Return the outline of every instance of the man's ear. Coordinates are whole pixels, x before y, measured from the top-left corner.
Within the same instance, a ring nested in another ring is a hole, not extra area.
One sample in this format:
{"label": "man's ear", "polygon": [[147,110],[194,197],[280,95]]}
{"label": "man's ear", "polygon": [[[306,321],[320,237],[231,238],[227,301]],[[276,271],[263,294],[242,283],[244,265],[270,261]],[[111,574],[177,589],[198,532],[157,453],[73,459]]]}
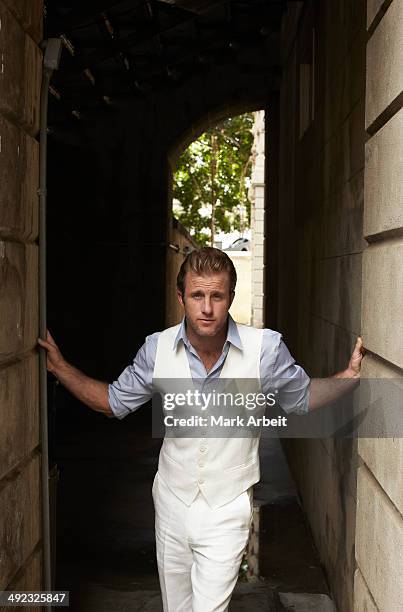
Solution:
{"label": "man's ear", "polygon": [[181,306],[184,308],[184,301],[182,293],[180,290],[177,290],[177,294],[178,300]]}

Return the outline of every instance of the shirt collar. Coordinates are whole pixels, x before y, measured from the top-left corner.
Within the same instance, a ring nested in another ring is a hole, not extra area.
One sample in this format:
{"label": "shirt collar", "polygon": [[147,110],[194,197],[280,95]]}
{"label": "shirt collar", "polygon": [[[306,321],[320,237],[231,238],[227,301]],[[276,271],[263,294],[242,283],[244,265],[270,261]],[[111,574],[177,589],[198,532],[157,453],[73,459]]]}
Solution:
{"label": "shirt collar", "polygon": [[[228,328],[226,342],[228,342],[240,350],[243,350],[243,346],[236,323],[230,314],[228,314]],[[180,340],[188,347],[190,347],[190,343],[187,336],[186,331],[185,317],[183,317],[177,334],[174,341],[173,348],[174,352],[177,348],[178,344]]]}

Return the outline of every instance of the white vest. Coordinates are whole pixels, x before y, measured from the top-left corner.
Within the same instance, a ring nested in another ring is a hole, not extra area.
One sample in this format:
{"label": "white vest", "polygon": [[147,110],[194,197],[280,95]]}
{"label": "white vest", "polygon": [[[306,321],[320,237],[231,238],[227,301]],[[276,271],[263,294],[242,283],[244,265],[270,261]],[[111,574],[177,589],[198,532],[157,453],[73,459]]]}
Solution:
{"label": "white vest", "polygon": [[[169,487],[186,505],[190,506],[200,489],[212,508],[217,508],[229,502],[260,480],[259,457],[259,437],[239,438],[185,438],[165,437],[161,449],[159,457],[158,471]],[[250,379],[256,393],[260,391],[260,356],[263,330],[237,324],[237,328],[242,342],[243,351],[231,344],[220,375],[224,379]],[[162,331],[158,340],[153,379],[158,379],[157,387],[161,388],[161,380],[174,378],[179,379],[191,378],[190,367],[183,342],[179,342],[175,351],[173,347],[180,325]]]}

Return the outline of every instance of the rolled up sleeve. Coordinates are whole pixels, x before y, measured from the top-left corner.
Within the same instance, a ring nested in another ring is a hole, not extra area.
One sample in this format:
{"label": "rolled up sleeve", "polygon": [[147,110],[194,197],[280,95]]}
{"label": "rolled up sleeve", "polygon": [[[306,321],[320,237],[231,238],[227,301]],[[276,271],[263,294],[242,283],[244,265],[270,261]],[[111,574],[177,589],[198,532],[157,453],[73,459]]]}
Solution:
{"label": "rolled up sleeve", "polygon": [[268,363],[265,369],[265,375],[263,379],[265,387],[276,392],[277,402],[282,409],[287,413],[302,414],[306,414],[309,410],[310,378],[302,367],[298,365],[290,353],[280,334],[278,334],[276,340],[277,347],[271,354],[273,355],[272,364]]}
{"label": "rolled up sleeve", "polygon": [[142,405],[152,398],[153,390],[152,380],[159,332],[147,337],[145,342],[137,353],[133,361],[108,388],[109,403],[114,416],[120,419],[135,411]]}

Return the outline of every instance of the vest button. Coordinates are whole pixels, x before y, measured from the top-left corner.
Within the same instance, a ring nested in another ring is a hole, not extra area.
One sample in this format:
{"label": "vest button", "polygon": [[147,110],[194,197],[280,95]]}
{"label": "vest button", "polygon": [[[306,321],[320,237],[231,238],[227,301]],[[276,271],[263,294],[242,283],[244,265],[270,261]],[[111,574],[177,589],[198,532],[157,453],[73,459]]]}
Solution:
{"label": "vest button", "polygon": [[199,478],[198,481],[199,484],[203,484],[204,483],[204,479],[203,478]]}

